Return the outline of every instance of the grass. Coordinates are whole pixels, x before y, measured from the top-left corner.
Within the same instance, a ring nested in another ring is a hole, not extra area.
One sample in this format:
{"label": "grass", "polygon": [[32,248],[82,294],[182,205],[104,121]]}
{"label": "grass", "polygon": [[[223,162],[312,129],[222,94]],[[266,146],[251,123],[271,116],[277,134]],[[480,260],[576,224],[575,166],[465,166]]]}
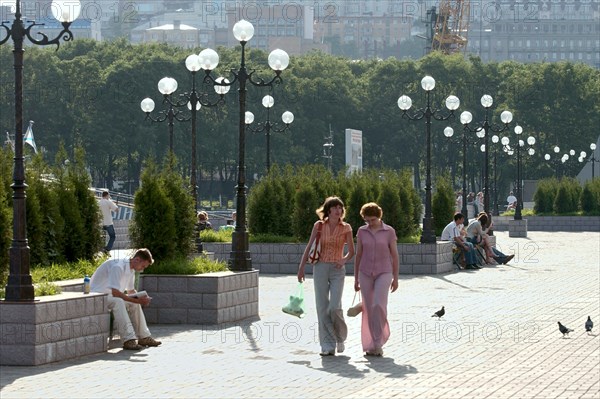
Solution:
{"label": "grass", "polygon": [[162,275],[166,274],[185,275],[189,275],[202,274],[206,273],[224,271],[228,270],[226,262],[216,261],[201,257],[197,257],[192,259],[187,259],[185,258],[157,261],[143,272],[149,274],[157,274]]}
{"label": "grass", "polygon": [[[522,209],[521,214],[522,212],[522,216],[536,216],[536,215],[533,209]],[[501,213],[500,216],[514,216],[516,210],[512,209],[508,211],[506,211]]]}
{"label": "grass", "polygon": [[32,266],[31,271],[32,279],[34,283],[39,283],[65,280],[81,278],[82,280],[85,275],[91,276],[101,263],[108,258],[102,257],[94,261],[86,261],[84,260],[72,263],[54,264],[47,266]]}

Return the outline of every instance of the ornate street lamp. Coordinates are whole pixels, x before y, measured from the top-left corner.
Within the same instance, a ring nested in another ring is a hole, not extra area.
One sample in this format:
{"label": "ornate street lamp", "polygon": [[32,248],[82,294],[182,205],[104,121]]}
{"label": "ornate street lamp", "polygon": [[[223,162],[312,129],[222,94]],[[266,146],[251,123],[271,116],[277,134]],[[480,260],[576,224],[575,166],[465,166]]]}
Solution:
{"label": "ornate street lamp", "polygon": [[[169,106],[167,113],[161,120],[151,118],[150,113],[154,107],[144,107],[144,101],[153,102],[151,99],[147,98],[142,101],[142,110],[147,114],[146,118],[156,122],[164,121],[165,118],[169,118],[170,136],[170,143],[171,153],[173,150],[173,141],[172,122],[174,118],[180,121],[184,121],[191,120],[191,162],[190,183],[194,200],[194,209],[198,210],[197,197],[197,157],[196,153],[197,121],[197,112],[203,107],[214,107],[218,105],[224,104],[224,96],[229,90],[229,86],[215,86],[214,88],[219,97],[212,103],[208,97],[208,93],[202,93],[197,91],[196,82],[196,74],[201,68],[200,57],[196,54],[191,54],[186,58],[185,63],[186,69],[192,74],[192,89],[188,92],[180,94],[181,100],[173,101],[171,95],[176,91],[178,86],[176,80],[172,78],[166,77],[160,80],[166,82],[162,85],[163,91],[159,81],[159,90],[164,95],[163,103],[167,103]],[[179,111],[175,111],[173,108],[178,108],[186,106],[191,113],[190,118],[181,117],[177,118]],[[217,79],[219,81],[228,81],[222,77]],[[174,111],[175,115],[168,115]],[[191,104],[196,104],[195,108]]]}
{"label": "ornate street lamp", "polygon": [[469,126],[472,121],[472,114],[467,111],[462,112],[460,118],[461,123],[470,131],[477,131],[477,129],[483,129],[483,138],[485,147],[484,158],[484,183],[483,185],[484,201],[483,207],[485,212],[489,215],[490,214],[489,207],[490,198],[489,187],[489,143],[490,132],[500,133],[509,129],[509,125],[513,117],[512,113],[508,111],[503,111],[500,116],[503,126],[498,128],[490,124],[489,119],[489,110],[493,103],[493,98],[488,94],[482,96],[480,101],[485,110],[484,121],[476,127],[472,128]]}
{"label": "ornate street lamp", "polygon": [[246,193],[245,140],[245,123],[247,83],[260,87],[271,87],[282,82],[280,74],[289,64],[289,57],[287,53],[280,49],[273,50],[268,57],[269,66],[274,70],[275,76],[269,81],[253,78],[254,70],[247,71],[245,56],[245,47],[247,43],[254,35],[254,28],[251,23],[245,20],[240,20],[233,26],[233,33],[235,37],[241,44],[241,60],[239,68],[230,71],[234,78],[231,82],[219,81],[211,76],[211,71],[217,67],[219,62],[219,56],[213,49],[202,50],[199,55],[201,67],[205,72],[204,82],[213,84],[217,87],[224,87],[231,86],[237,83],[239,96],[239,142],[238,177],[236,189],[236,226],[232,236],[232,250],[230,254],[229,264],[230,270],[241,271],[247,271],[252,270],[252,263],[248,240],[248,234],[246,224]]}
{"label": "ornate street lamp", "polygon": [[[467,226],[469,222],[468,221],[467,194],[467,182],[466,178],[467,158],[467,144],[474,144],[469,139],[467,135],[468,130],[463,128],[463,133],[461,137],[457,141],[462,143],[462,207],[461,212],[465,217],[464,225]],[[454,129],[451,127],[446,127],[443,132],[445,137],[450,141],[454,134]],[[480,132],[477,132],[477,136],[480,137]]]}
{"label": "ornate street lamp", "polygon": [[425,198],[425,213],[423,221],[423,229],[420,241],[422,243],[436,243],[435,231],[433,227],[433,220],[431,202],[432,198],[431,193],[431,118],[441,121],[446,120],[454,116],[454,111],[460,106],[460,101],[457,96],[451,95],[446,99],[445,104],[447,108],[450,112],[446,116],[437,114],[440,110],[431,109],[431,93],[435,86],[435,79],[430,76],[425,76],[421,81],[421,85],[426,94],[426,107],[416,110],[412,116],[406,112],[412,107],[412,102],[411,98],[405,95],[401,95],[398,100],[398,106],[402,112],[402,116],[410,120],[418,120],[425,119],[426,123],[426,175]]}
{"label": "ornate street lamp", "polygon": [[[510,141],[508,137],[503,137],[501,141],[505,151],[509,156],[516,152],[517,162],[516,191],[517,203],[515,211],[514,220],[522,220],[522,208],[523,204],[522,193],[522,156],[521,151],[525,150],[525,148],[521,148],[527,146],[527,151],[528,155],[533,156],[535,153],[533,146],[536,142],[536,140],[533,136],[529,136],[526,142],[519,137],[523,132],[523,128],[519,125],[515,125],[514,131],[517,136],[517,143],[514,149],[509,146]],[[547,153],[545,156],[546,160],[550,160],[550,156]]]}
{"label": "ornate street lamp", "polygon": [[[518,124],[514,129],[515,134],[517,135],[518,141],[518,145],[516,146],[517,158],[517,204],[514,217],[514,220],[522,220],[522,209],[523,205],[522,190],[522,166],[521,168],[522,158],[521,153],[522,149],[525,145],[525,142],[519,138],[523,131],[522,127]],[[535,149],[531,147],[536,143],[536,139],[532,136],[528,136],[526,143],[528,145],[527,152],[529,156],[535,155]]]}
{"label": "ornate street lamp", "polygon": [[26,189],[23,150],[23,97],[24,39],[27,38],[33,45],[56,45],[58,50],[60,40],[69,41],[73,40],[73,35],[69,28],[72,22],[78,17],[81,10],[81,6],[79,0],[54,0],[51,4],[51,10],[54,18],[61,22],[63,29],[54,39],[49,39],[47,35],[37,32],[39,39],[35,39],[30,32],[33,27],[44,25],[29,20],[27,28],[21,18],[21,0],[15,0],[15,18],[11,26],[7,25],[8,21],[0,23],[6,32],[6,36],[0,40],[0,46],[12,38],[15,79],[14,93],[15,97],[15,135],[13,185],[13,237],[10,249],[10,263],[8,280],[5,293],[6,301],[34,301],[34,289],[30,272],[30,249],[28,245],[26,230]]}
{"label": "ornate street lamp", "polygon": [[282,133],[289,129],[290,125],[294,119],[293,113],[289,111],[285,111],[282,115],[282,120],[285,126],[280,126],[276,123],[270,122],[270,110],[274,103],[273,96],[267,95],[262,98],[262,104],[267,110],[266,122],[257,124],[255,128],[250,127],[254,120],[254,114],[249,111],[245,111],[245,121],[247,129],[255,133],[265,132],[266,140],[266,172],[270,172],[270,135],[271,130],[278,133]]}
{"label": "ornate street lamp", "polygon": [[185,122],[190,120],[190,118],[182,114],[174,105],[170,98],[177,89],[178,85],[176,79],[169,77],[163,77],[158,83],[158,88],[163,96],[163,104],[167,104],[167,108],[160,111],[158,116],[154,117],[151,114],[155,107],[155,102],[150,98],[144,98],[141,102],[140,106],[142,110],[146,115],[146,120],[150,120],[154,123],[161,123],[167,121],[169,129],[169,144],[170,156],[172,156],[174,151],[173,138],[174,121]]}
{"label": "ornate street lamp", "polygon": [[[588,162],[591,162],[592,170],[592,181],[595,177],[595,163],[600,163],[600,159],[596,159],[595,156],[595,151],[597,147],[595,143],[591,143],[590,146],[591,154],[589,159]],[[585,159],[587,155],[583,150],[579,156],[585,160]]]}
{"label": "ornate street lamp", "polygon": [[[492,190],[493,196],[493,215],[498,217],[499,213],[498,195],[497,182],[497,151],[498,153],[497,147],[499,146],[495,145],[497,146],[493,146],[494,151],[493,154],[493,186]],[[492,144],[498,144],[500,140],[498,135],[492,135]]]}

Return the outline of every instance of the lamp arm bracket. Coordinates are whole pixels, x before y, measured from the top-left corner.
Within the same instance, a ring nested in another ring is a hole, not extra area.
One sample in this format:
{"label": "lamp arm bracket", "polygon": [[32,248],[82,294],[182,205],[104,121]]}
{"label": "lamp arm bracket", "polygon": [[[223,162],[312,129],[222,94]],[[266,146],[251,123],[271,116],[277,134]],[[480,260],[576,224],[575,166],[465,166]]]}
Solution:
{"label": "lamp arm bracket", "polygon": [[422,109],[420,109],[416,111],[411,115],[406,111],[402,111],[402,117],[411,120],[420,120],[424,118],[426,114],[424,110]]}
{"label": "lamp arm bracket", "polygon": [[60,43],[60,39],[66,41],[70,41],[73,39],[73,35],[71,31],[69,31],[70,22],[62,22],[63,29],[54,39],[50,40],[47,35],[40,32],[36,33],[43,38],[39,40],[33,38],[31,34],[31,29],[35,26],[43,26],[43,23],[38,23],[32,22],[25,30],[25,35],[33,44],[40,45],[56,45],[56,50],[58,50]]}
{"label": "lamp arm bracket", "polygon": [[454,111],[449,111],[451,112],[447,115],[439,115],[436,113],[440,111],[438,110],[433,110],[431,114],[432,118],[438,121],[444,121],[454,117]]}
{"label": "lamp arm bracket", "polygon": [[146,113],[146,117],[145,120],[149,120],[153,123],[159,123],[164,122],[167,118],[168,117],[167,114],[162,111],[158,114],[160,115],[161,114],[165,115],[163,117],[157,116],[159,117],[152,117],[151,113]]}
{"label": "lamp arm bracket", "polygon": [[278,133],[282,133],[289,129],[290,128],[290,124],[285,124],[282,126],[278,123],[273,123],[275,124],[271,124],[271,130]]}
{"label": "lamp arm bracket", "polygon": [[280,71],[276,72],[276,74],[270,81],[266,82],[265,83],[265,79],[259,78],[256,80],[253,79],[254,70],[252,70],[248,75],[248,81],[253,85],[259,87],[271,87],[272,89],[273,84],[281,84],[282,80],[280,76]]}
{"label": "lamp arm bracket", "polygon": [[4,24],[8,22],[3,21],[0,25],[1,26],[6,30],[6,37],[5,37],[1,40],[0,41],[0,45],[1,45],[7,42],[10,37],[11,37],[12,33],[11,29],[6,25]]}

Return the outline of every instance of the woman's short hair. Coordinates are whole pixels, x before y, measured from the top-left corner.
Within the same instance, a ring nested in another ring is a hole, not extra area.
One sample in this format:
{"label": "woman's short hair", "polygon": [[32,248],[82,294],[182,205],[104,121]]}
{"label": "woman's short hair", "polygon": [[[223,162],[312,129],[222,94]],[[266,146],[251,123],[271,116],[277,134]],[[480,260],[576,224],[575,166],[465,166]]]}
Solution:
{"label": "woman's short hair", "polygon": [[366,217],[374,217],[381,218],[383,214],[383,212],[380,206],[374,202],[364,204],[361,208],[360,213],[361,217],[365,218]]}
{"label": "woman's short hair", "polygon": [[343,221],[345,214],[345,207],[343,202],[340,198],[335,196],[330,197],[326,198],[322,206],[316,210],[316,212],[320,219],[323,220],[329,216],[330,210],[333,207],[338,206],[342,206],[342,214],[340,218]]}

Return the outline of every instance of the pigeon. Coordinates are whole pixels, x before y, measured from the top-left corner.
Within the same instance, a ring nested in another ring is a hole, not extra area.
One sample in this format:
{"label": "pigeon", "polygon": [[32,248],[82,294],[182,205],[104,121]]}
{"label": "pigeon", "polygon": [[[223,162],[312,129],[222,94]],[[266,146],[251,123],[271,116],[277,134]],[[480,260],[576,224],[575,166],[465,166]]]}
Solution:
{"label": "pigeon", "polygon": [[559,322],[558,321],[559,330],[563,335],[563,337],[568,336],[569,332],[573,332],[575,330],[571,329],[570,329],[563,325]]}
{"label": "pigeon", "polygon": [[443,305],[442,308],[438,311],[437,311],[430,317],[438,317],[438,321],[445,313],[445,309]]}
{"label": "pigeon", "polygon": [[585,324],[585,328],[586,332],[591,333],[593,328],[593,323],[590,316],[588,316],[588,318]]}

